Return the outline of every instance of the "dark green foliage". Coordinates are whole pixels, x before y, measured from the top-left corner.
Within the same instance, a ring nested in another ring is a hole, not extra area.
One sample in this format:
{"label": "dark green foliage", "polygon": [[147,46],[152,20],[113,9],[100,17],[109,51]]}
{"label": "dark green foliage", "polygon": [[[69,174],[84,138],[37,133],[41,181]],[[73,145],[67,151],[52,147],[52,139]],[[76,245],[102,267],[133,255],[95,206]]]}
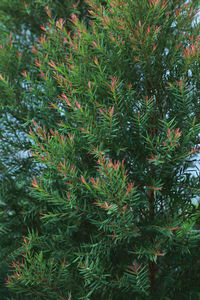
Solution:
{"label": "dark green foliage", "polygon": [[[37,94],[33,95],[31,91],[31,83],[26,81],[24,75],[25,70],[30,74],[33,82],[37,79],[38,89],[42,89],[42,83],[38,74],[33,67],[35,59],[33,55],[34,48],[33,45],[42,33],[41,25],[45,26],[48,21],[47,8],[44,8],[48,5],[54,15],[55,19],[59,16],[68,17],[74,9],[83,17],[85,8],[84,3],[79,3],[76,8],[73,8],[75,1],[6,1],[2,0],[0,3],[0,72],[1,76],[0,81],[0,205],[1,209],[0,228],[0,256],[1,260],[0,269],[0,299],[11,299],[11,295],[5,285],[5,281],[8,275],[8,264],[12,259],[12,254],[17,254],[23,240],[23,236],[27,234],[29,228],[36,230],[40,230],[40,221],[39,217],[40,207],[35,207],[34,198],[30,193],[29,187],[32,176],[38,174],[39,170],[39,166],[30,155],[31,141],[28,136],[29,130],[29,123],[33,118],[37,120],[42,120],[47,127],[56,119],[56,113],[52,114],[51,118],[48,117],[48,95],[39,98]],[[25,299],[24,294],[21,298],[20,299]],[[15,294],[14,299],[18,298]]]}
{"label": "dark green foliage", "polygon": [[[42,27],[44,33],[36,43],[33,49],[34,65],[24,73],[23,83],[31,89],[25,91],[23,99],[25,104],[32,102],[33,113],[27,117],[24,128],[31,127],[27,139],[31,139],[31,160],[34,166],[32,173],[32,186],[26,187],[32,202],[21,209],[28,233],[19,233],[26,236],[20,248],[14,254],[13,271],[8,278],[7,286],[22,296],[34,299],[108,299],[113,300],[142,299],[196,299],[200,298],[199,279],[199,211],[197,202],[200,188],[198,162],[200,124],[199,119],[200,104],[199,91],[199,26],[196,18],[199,5],[195,0],[187,4],[183,1],[136,0],[122,1],[116,0],[103,2],[88,0],[90,23],[72,13],[69,23],[73,24],[70,32],[65,25],[65,18],[54,18],[47,7],[48,23]],[[28,223],[33,214],[34,223]],[[6,83],[2,80],[3,86],[7,92]]]}

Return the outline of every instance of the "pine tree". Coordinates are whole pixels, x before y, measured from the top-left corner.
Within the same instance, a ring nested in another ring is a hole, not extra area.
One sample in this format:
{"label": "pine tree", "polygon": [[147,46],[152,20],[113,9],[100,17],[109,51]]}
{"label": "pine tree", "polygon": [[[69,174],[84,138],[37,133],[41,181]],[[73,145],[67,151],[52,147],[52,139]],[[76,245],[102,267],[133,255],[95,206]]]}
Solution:
{"label": "pine tree", "polygon": [[[35,71],[41,74],[44,83],[33,81],[28,73],[23,74],[31,87],[33,99],[49,99],[47,115],[52,123],[50,129],[40,120],[34,121],[29,135],[32,139],[32,155],[42,168],[33,179],[30,189],[35,200],[33,209],[40,214],[40,231],[31,228],[12,264],[13,274],[8,277],[7,284],[11,289],[33,299],[120,299],[199,299],[199,211],[193,200],[200,194],[198,161],[200,124],[199,71],[199,26],[197,17],[199,5],[196,1],[171,0],[167,1],[155,0],[116,0],[101,2],[97,0],[87,0],[91,22],[87,24],[74,13],[71,17],[73,27],[71,31],[66,30],[64,18],[54,21],[49,10],[49,25],[43,27],[44,34],[35,46]],[[57,117],[52,119],[56,111]]]}

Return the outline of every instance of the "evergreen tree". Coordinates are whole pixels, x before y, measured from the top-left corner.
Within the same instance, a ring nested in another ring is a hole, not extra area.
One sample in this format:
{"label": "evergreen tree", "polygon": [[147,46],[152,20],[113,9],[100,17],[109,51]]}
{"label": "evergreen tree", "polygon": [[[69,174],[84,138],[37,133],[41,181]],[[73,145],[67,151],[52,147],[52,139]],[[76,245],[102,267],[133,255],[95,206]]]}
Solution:
{"label": "evergreen tree", "polygon": [[[5,280],[8,274],[8,263],[12,258],[12,254],[17,252],[20,247],[23,240],[23,236],[28,233],[28,227],[39,231],[40,223],[38,209],[34,210],[34,196],[31,195],[28,188],[32,176],[37,174],[40,166],[34,162],[30,154],[31,141],[28,136],[29,128],[29,123],[33,118],[38,121],[42,122],[47,127],[51,128],[52,120],[56,119],[57,113],[53,113],[50,119],[47,113],[48,109],[47,101],[47,97],[33,96],[30,90],[32,85],[26,81],[24,69],[29,73],[34,83],[35,79],[42,90],[42,82],[38,74],[32,67],[35,59],[33,55],[34,49],[34,44],[43,32],[40,26],[46,26],[49,18],[47,12],[51,9],[55,19],[57,15],[62,16],[70,16],[71,12],[75,10],[84,19],[85,3],[66,0],[52,1],[26,1],[18,0],[12,1],[2,0],[0,3],[0,73],[0,206],[1,210],[0,225],[0,299],[11,299],[11,295],[5,287]],[[70,24],[69,20],[66,25]]]}
{"label": "evergreen tree", "polygon": [[31,227],[12,264],[13,274],[8,277],[7,285],[16,292],[34,299],[122,299],[200,299],[199,278],[199,211],[193,201],[200,194],[198,160],[200,123],[199,117],[200,107],[199,88],[200,36],[197,15],[199,4],[194,0],[187,3],[182,0],[170,1],[152,0],[116,0],[101,2],[97,0],[87,0],[91,20],[89,26],[75,14],[70,17],[73,27],[70,33],[64,25],[65,21],[62,17],[56,21],[48,9],[49,25],[43,27],[44,34],[35,46],[35,72],[40,73],[43,80],[33,80],[28,72],[24,72],[26,82],[31,88],[32,96],[40,104],[48,101],[49,110],[40,109],[51,122],[51,128],[43,123],[43,117],[34,121],[29,135],[32,139],[32,156],[41,168],[32,181],[31,194],[35,200],[32,208],[40,219],[40,229]]}

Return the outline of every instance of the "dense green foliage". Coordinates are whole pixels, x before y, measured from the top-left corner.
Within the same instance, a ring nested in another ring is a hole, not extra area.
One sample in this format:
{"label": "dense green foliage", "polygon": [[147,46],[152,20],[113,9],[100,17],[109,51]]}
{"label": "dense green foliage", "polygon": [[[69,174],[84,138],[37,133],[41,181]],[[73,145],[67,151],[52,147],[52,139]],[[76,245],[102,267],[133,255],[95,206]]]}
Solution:
{"label": "dense green foliage", "polygon": [[[89,16],[79,17],[76,11],[67,19],[60,8],[56,11],[47,6],[42,29],[43,33],[37,41],[33,33],[34,48],[26,54],[31,60],[31,68],[20,53],[14,64],[7,63],[6,59],[14,59],[15,55],[8,57],[12,51],[18,51],[10,35],[10,42],[1,48],[4,66],[9,65],[9,80],[2,74],[1,83],[2,113],[5,124],[1,129],[4,133],[10,129],[8,122],[23,129],[24,136],[15,131],[16,140],[10,135],[9,143],[4,142],[0,153],[7,153],[2,160],[3,177],[2,210],[2,243],[5,239],[5,233],[9,236],[8,247],[1,248],[14,258],[6,285],[22,299],[90,299],[94,300],[105,299],[115,300],[137,299],[200,299],[199,225],[199,211],[193,200],[198,198],[200,188],[198,162],[200,124],[199,70],[200,30],[197,19],[198,2],[194,1],[128,0],[114,0],[110,1],[86,0]],[[29,150],[30,159],[17,160],[16,172],[9,160],[11,153],[7,151]],[[9,187],[9,193],[5,187],[5,172],[9,175],[15,187]],[[8,111],[16,120],[5,117]],[[24,26],[31,23],[25,17]],[[37,19],[44,14],[36,12]],[[29,165],[24,168],[22,161]],[[21,145],[17,149],[17,139]],[[43,1],[34,1],[38,5]]]}
{"label": "dense green foliage", "polygon": [[[73,7],[76,2],[67,0],[51,1],[24,1],[20,0],[12,1],[2,0],[0,3],[0,72],[1,76],[0,85],[0,205],[1,209],[0,226],[0,299],[11,299],[11,295],[9,291],[5,286],[5,281],[8,275],[8,264],[12,259],[12,255],[18,249],[20,249],[23,237],[28,232],[28,228],[37,229],[40,223],[38,211],[34,209],[34,198],[30,193],[29,187],[32,176],[38,174],[38,165],[33,160],[30,155],[31,141],[28,136],[29,130],[29,123],[33,118],[48,126],[52,121],[48,116],[48,106],[46,103],[46,97],[36,98],[31,94],[31,85],[24,80],[23,70],[26,70],[30,75],[33,81],[37,78],[38,83],[40,78],[33,68],[35,58],[32,52],[34,44],[43,32],[40,26],[44,25],[48,23],[48,17],[45,6],[49,5],[56,19],[57,15],[67,18],[74,11],[84,18],[86,6],[82,1]],[[51,118],[55,120],[57,114],[53,113]],[[13,299],[18,299],[16,294]],[[25,299],[24,296],[18,298]],[[66,25],[70,24],[69,20]]]}

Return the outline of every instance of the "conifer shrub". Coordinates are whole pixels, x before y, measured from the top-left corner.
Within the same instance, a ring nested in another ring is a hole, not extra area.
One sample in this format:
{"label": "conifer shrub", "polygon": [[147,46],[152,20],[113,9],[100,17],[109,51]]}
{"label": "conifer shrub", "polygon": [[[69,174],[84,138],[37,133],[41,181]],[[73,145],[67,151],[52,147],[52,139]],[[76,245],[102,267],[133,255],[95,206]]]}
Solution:
{"label": "conifer shrub", "polygon": [[97,0],[86,0],[91,23],[87,24],[74,13],[71,17],[72,30],[66,30],[64,17],[55,21],[48,9],[49,25],[42,27],[44,33],[34,47],[35,69],[42,79],[33,81],[26,71],[23,76],[31,86],[35,99],[43,97],[48,105],[47,113],[51,122],[47,127],[40,121],[33,121],[29,136],[32,140],[32,156],[41,168],[32,180],[31,192],[35,199],[33,208],[40,216],[40,228],[31,228],[12,264],[13,272],[7,279],[7,287],[34,299],[108,299],[116,300],[137,299],[199,299],[199,210],[195,202],[199,193],[199,177],[198,161],[200,124],[199,73],[199,28],[197,15],[199,6],[198,2],[149,0],[116,0],[101,2]]}

